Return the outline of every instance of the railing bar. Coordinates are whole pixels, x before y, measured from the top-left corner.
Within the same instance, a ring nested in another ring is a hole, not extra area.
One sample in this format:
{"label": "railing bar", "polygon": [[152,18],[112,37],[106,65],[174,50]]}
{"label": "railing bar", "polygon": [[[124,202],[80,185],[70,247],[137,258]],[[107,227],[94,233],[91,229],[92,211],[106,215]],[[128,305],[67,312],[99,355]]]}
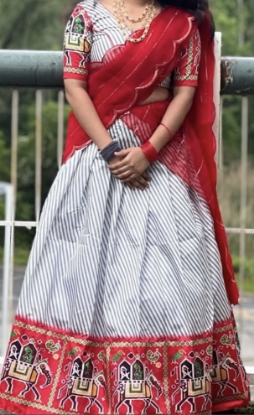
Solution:
{"label": "railing bar", "polygon": [[[11,231],[10,236],[10,267],[9,284],[10,282],[9,291],[9,313],[8,324],[12,323],[14,319],[13,317],[14,309],[13,311],[14,306],[13,302],[14,280],[14,259],[15,239],[15,231],[14,222],[12,221]],[[9,340],[7,337],[7,341],[5,345],[5,349],[7,347],[8,341]],[[7,330],[7,334],[10,333],[10,330]]]}
{"label": "railing bar", "polygon": [[[63,64],[62,66],[63,55],[63,51],[48,51],[14,50],[0,50],[0,86],[7,87],[50,88],[63,88]],[[221,93],[227,95],[254,95],[254,75],[253,71],[254,57],[247,57],[227,56],[222,58],[221,63],[222,82]]]}
{"label": "railing bar", "polygon": [[239,280],[239,287],[241,292],[243,292],[244,284],[244,269],[245,247],[245,239],[246,217],[247,195],[247,184],[248,176],[247,178],[248,158],[248,98],[243,96],[242,101],[242,120],[241,149],[241,173],[240,206],[240,257]]}
{"label": "railing bar", "polygon": [[232,234],[240,234],[242,232],[246,234],[246,235],[249,234],[254,234],[254,229],[249,229],[233,228],[226,228],[226,232]]}
{"label": "railing bar", "polygon": [[59,169],[62,163],[62,159],[64,140],[64,93],[63,91],[59,91],[58,96],[58,128],[57,147],[57,155],[58,167]]}
{"label": "railing bar", "polygon": [[[11,175],[12,195],[13,205],[11,214],[12,216],[12,220],[10,238],[10,251],[11,249],[10,258],[9,286],[9,313],[7,325],[13,321],[13,293],[14,261],[14,257],[15,241],[14,237],[15,233],[14,223],[16,215],[16,208],[18,180],[18,145],[19,123],[19,92],[15,90],[13,91],[12,112],[12,148],[11,171]],[[7,347],[8,341],[8,337],[5,346],[3,341],[3,347]],[[7,330],[7,334],[10,332]]]}
{"label": "railing bar", "polygon": [[3,279],[3,291],[2,326],[2,337],[1,348],[3,355],[8,343],[8,337],[9,333],[8,326],[11,318],[13,291],[13,262],[14,254],[13,256],[14,246],[14,224],[16,205],[17,179],[17,163],[18,141],[19,101],[19,93],[15,89],[12,93],[12,106],[11,129],[11,185],[6,194],[6,218],[5,222],[7,222],[5,230],[4,260]]}
{"label": "railing bar", "polygon": [[224,161],[223,152],[223,139],[222,141],[223,133],[223,119],[222,115],[223,111],[223,97],[221,97],[220,100],[220,131],[219,135],[218,152],[219,153],[218,158],[218,176],[220,179],[220,184],[223,177],[223,159]]}
{"label": "railing bar", "polygon": [[[35,227],[39,224],[38,223],[37,221],[14,221],[14,222],[7,220],[0,220],[0,227],[4,227],[8,225],[12,225],[16,227],[27,227],[25,228]],[[226,232],[230,234],[239,234],[242,232],[243,232],[247,235],[253,235],[254,233],[254,229],[250,229],[232,228],[226,228]]]}
{"label": "railing bar", "polygon": [[37,89],[36,94],[36,137],[35,160],[35,213],[36,221],[38,221],[40,213],[41,205],[41,176],[42,154],[42,91]]}
{"label": "railing bar", "polygon": [[11,134],[12,138],[11,143],[11,182],[13,190],[12,209],[12,219],[15,220],[16,205],[17,183],[17,165],[18,143],[18,127],[19,119],[18,121],[19,115],[18,116],[19,100],[19,92],[15,90],[12,93],[12,109],[11,130]]}
{"label": "railing bar", "polygon": [[[246,236],[245,232],[246,222],[246,216],[247,194],[247,179],[248,157],[248,100],[247,96],[242,98],[241,113],[242,117],[241,122],[241,177],[240,202],[240,246],[239,255],[240,259],[239,270],[239,285],[240,295],[242,296],[244,292],[244,285],[245,269],[244,265],[246,246]],[[239,312],[239,335],[242,336],[243,332],[244,317],[243,313],[243,309],[244,308],[240,307]]]}
{"label": "railing bar", "polygon": [[6,227],[4,226],[9,226],[13,225],[15,227],[27,227],[25,228],[36,227],[38,224],[38,222],[34,221],[17,221],[5,220],[1,220],[0,222],[0,226]]}
{"label": "railing bar", "polygon": [[216,147],[216,151],[215,158],[217,166],[219,162],[219,153],[220,131],[221,106],[220,92],[221,86],[221,72],[220,68],[221,58],[221,51],[222,43],[221,45],[222,36],[221,32],[216,32],[215,37],[214,47],[215,61],[215,67],[214,86],[213,91],[214,89],[214,95],[213,99],[214,103],[214,108],[216,109],[215,118],[213,126],[213,131],[215,135],[217,143]]}
{"label": "railing bar", "polygon": [[[10,269],[11,247],[11,232],[12,228],[11,213],[10,207],[12,202],[12,189],[11,185],[9,185],[5,195],[5,215],[6,219],[9,223],[5,228],[4,252],[3,265],[3,286],[2,293],[3,297],[2,310],[2,332],[3,334],[8,332],[8,310],[9,288],[9,277]],[[7,335],[3,336],[3,340],[1,346],[1,353],[4,354],[7,341]]]}

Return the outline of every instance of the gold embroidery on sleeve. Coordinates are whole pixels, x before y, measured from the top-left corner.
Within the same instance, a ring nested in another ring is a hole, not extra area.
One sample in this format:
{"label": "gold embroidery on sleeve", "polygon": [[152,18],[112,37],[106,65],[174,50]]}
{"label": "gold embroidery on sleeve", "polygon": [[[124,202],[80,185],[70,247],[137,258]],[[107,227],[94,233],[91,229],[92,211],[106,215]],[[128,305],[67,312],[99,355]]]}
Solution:
{"label": "gold embroidery on sleeve", "polygon": [[87,75],[88,74],[88,70],[76,68],[68,67],[64,67],[64,72],[69,73],[84,75]]}
{"label": "gold embroidery on sleeve", "polygon": [[90,43],[85,39],[82,37],[78,36],[74,34],[67,34],[65,38],[65,48],[66,50],[82,52],[88,53],[90,51],[91,47]]}
{"label": "gold embroidery on sleeve", "polygon": [[186,74],[184,75],[175,75],[174,79],[183,81],[186,80],[196,81],[198,78],[198,76],[196,75],[192,75],[191,72],[191,65],[193,60],[194,50],[194,43],[193,36],[190,40],[189,47],[188,56],[188,60],[186,70]]}

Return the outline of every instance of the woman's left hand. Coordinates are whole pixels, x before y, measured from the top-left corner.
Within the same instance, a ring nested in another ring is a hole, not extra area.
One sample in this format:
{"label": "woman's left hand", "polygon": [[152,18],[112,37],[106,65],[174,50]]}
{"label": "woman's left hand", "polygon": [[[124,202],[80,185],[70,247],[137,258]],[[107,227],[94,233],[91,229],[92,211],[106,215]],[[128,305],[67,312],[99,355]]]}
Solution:
{"label": "woman's left hand", "polygon": [[140,176],[147,168],[150,164],[140,147],[134,147],[125,149],[115,153],[115,155],[120,157],[124,157],[123,160],[113,164],[113,163],[108,166],[114,176],[123,182],[127,182],[131,179],[134,179]]}

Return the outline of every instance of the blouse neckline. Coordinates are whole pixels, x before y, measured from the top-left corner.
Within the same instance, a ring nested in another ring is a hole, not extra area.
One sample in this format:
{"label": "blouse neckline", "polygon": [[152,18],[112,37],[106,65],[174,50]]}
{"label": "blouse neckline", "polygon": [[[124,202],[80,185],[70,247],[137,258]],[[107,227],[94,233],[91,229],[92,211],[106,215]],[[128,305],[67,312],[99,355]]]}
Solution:
{"label": "blouse neckline", "polygon": [[[97,4],[103,8],[111,17],[113,17],[117,25],[117,23],[116,18],[114,14],[98,0],[95,0]],[[157,13],[152,20],[151,23],[152,24],[157,18],[166,8],[166,7],[163,8]],[[141,30],[143,29],[137,29],[133,31],[132,31],[127,28],[126,27],[127,32],[133,34]]]}

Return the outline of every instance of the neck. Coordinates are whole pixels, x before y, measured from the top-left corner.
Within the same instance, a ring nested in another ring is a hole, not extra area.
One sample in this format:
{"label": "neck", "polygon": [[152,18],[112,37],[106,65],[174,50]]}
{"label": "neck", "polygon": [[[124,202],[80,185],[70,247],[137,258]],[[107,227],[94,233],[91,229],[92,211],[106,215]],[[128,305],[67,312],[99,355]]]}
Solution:
{"label": "neck", "polygon": [[124,3],[127,5],[132,7],[133,6],[144,6],[150,1],[146,0],[124,0]]}

